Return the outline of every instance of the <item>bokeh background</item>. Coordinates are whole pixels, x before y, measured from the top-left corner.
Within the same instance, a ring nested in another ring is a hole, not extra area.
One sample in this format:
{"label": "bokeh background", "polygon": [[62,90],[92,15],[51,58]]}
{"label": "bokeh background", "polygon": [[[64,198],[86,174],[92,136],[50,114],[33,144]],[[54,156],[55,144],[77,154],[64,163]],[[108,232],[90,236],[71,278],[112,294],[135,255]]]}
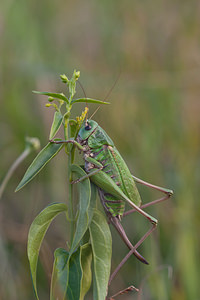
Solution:
{"label": "bokeh background", "polygon": [[[112,138],[133,173],[138,177],[155,184],[173,189],[176,195],[170,200],[147,210],[160,220],[156,233],[146,240],[139,250],[150,263],[148,267],[131,257],[111,285],[111,294],[132,284],[143,289],[139,295],[135,293],[124,295],[119,299],[162,300],[200,300],[199,280],[200,276],[200,200],[200,159],[199,155],[200,115],[200,2],[195,0],[185,1],[172,0],[132,1],[125,0],[93,1],[46,1],[9,0],[0,2],[0,181],[4,177],[9,167],[24,149],[24,136],[37,136],[40,140],[43,147],[46,143],[54,110],[45,108],[45,97],[33,94],[32,90],[65,92],[65,86],[59,81],[59,75],[64,73],[70,76],[75,68],[81,71],[81,82],[87,96],[104,100],[117,78],[119,78],[106,100],[111,102],[110,106],[102,107],[94,117]],[[35,155],[33,152],[15,172],[6,189],[0,202],[0,299],[34,299],[26,251],[27,232],[33,219],[45,206],[52,202],[63,202],[67,200],[66,182],[67,164],[65,154],[61,153],[28,185],[21,192],[13,193],[16,187]],[[49,284],[53,258],[53,250],[58,247],[65,247],[68,236],[68,227],[61,215],[52,223],[41,250],[38,277],[38,286],[41,299],[49,299]],[[137,241],[148,228],[147,222],[136,214],[126,218],[123,223],[132,242]],[[128,251],[113,229],[113,269]],[[143,201],[148,202],[161,196],[158,192],[139,186]],[[81,113],[83,106],[77,105],[74,111],[74,116]],[[83,91],[78,87],[77,96],[83,96]],[[95,110],[95,106],[90,105],[90,114]],[[93,299],[89,293],[86,299]]]}

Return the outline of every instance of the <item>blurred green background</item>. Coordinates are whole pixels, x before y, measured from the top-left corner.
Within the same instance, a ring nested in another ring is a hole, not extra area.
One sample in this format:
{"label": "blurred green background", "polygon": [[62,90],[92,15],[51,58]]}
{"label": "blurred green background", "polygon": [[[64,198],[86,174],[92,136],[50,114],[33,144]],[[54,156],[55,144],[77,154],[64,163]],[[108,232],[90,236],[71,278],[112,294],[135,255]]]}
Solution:
{"label": "blurred green background", "polygon": [[[32,94],[32,90],[65,92],[65,87],[59,80],[59,74],[65,73],[70,76],[75,68],[81,71],[80,80],[88,97],[104,99],[118,76],[121,76],[107,99],[111,102],[110,106],[102,107],[94,117],[112,138],[133,173],[138,177],[155,184],[173,189],[176,195],[170,200],[147,210],[160,220],[156,233],[146,240],[139,250],[150,263],[148,267],[131,257],[111,285],[111,294],[132,284],[142,288],[142,293],[124,295],[119,299],[162,300],[172,299],[181,300],[198,300],[200,296],[199,284],[200,274],[200,237],[199,233],[200,221],[200,158],[199,154],[200,114],[200,1],[162,1],[158,0],[148,1],[79,1],[46,1],[9,0],[0,2],[0,181],[12,163],[23,150],[25,136],[35,136],[40,138],[42,146],[46,144],[54,110],[45,108],[45,97]],[[17,170],[8,185],[0,202],[0,299],[34,299],[26,251],[26,245],[28,229],[35,216],[50,202],[64,202],[67,198],[66,184],[67,164],[65,155],[60,153],[35,179],[20,192],[14,193],[16,187],[35,154],[29,156]],[[41,250],[38,277],[38,286],[41,299],[49,299],[49,286],[53,257],[53,250],[58,247],[65,247],[68,230],[64,219],[61,215],[52,224]],[[123,223],[132,242],[137,241],[148,228],[147,222],[136,214],[125,218]],[[113,229],[113,269],[128,251],[123,244]],[[160,197],[159,193],[139,186],[143,201],[147,202]],[[83,106],[77,105],[73,115],[80,115]],[[83,96],[82,90],[78,87],[78,96]],[[90,105],[90,114],[95,110],[95,106]],[[93,299],[90,293],[86,299]]]}

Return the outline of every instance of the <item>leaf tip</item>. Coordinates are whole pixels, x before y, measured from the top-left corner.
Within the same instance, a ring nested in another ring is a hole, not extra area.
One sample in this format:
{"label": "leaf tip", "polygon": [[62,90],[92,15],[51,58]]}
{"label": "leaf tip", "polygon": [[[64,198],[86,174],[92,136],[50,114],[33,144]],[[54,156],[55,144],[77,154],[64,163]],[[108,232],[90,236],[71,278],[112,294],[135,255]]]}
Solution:
{"label": "leaf tip", "polygon": [[15,190],[15,192],[19,192],[17,191],[21,190],[24,185],[22,185],[19,183]]}

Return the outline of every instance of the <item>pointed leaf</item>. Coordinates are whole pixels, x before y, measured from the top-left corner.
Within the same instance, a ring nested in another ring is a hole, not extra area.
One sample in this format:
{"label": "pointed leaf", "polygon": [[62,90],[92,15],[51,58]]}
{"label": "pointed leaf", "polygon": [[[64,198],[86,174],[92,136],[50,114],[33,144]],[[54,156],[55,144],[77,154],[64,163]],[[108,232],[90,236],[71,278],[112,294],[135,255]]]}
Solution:
{"label": "pointed leaf", "polygon": [[75,251],[69,259],[69,253],[65,249],[59,248],[54,253],[55,258],[53,272],[52,276],[51,299],[58,299],[79,300],[80,296],[81,282],[82,274],[80,258],[80,247],[76,252]]}
{"label": "pointed leaf", "polygon": [[78,128],[78,124],[76,120],[72,119],[69,120],[70,130],[70,136],[71,138],[75,138],[76,133]]}
{"label": "pointed leaf", "polygon": [[36,283],[36,274],[38,258],[40,247],[46,232],[53,219],[61,212],[67,211],[67,207],[65,204],[59,203],[55,203],[48,206],[36,217],[31,225],[28,236],[28,239],[27,252],[30,265],[31,272],[33,284],[35,292],[37,299],[39,299],[38,297]]}
{"label": "pointed leaf", "polygon": [[92,259],[92,250],[91,245],[87,243],[79,248],[81,248],[81,262],[82,276],[81,285],[80,300],[84,300],[84,297],[88,291],[91,285],[92,277],[91,267]]}
{"label": "pointed leaf", "polygon": [[57,93],[45,92],[33,91],[33,93],[44,95],[51,97],[53,97],[64,101],[68,103],[69,103],[69,102],[66,96],[62,93]]}
{"label": "pointed leaf", "polygon": [[90,181],[91,188],[91,192],[90,205],[88,211],[89,220],[89,224],[90,224],[93,217],[94,211],[95,207],[96,209],[97,203],[96,199],[97,193],[97,187]]}
{"label": "pointed leaf", "polygon": [[76,99],[72,100],[72,103],[77,103],[81,102],[88,103],[105,104],[111,104],[108,102],[103,101],[90,98],[78,98],[80,99]]}
{"label": "pointed leaf", "polygon": [[69,271],[68,267],[69,252],[62,248],[59,248],[55,250],[54,255],[54,262],[51,280],[50,300],[59,299],[64,299],[64,295],[67,288],[69,278],[68,277],[68,271]]}
{"label": "pointed leaf", "polygon": [[39,153],[33,161],[27,170],[24,176],[21,181],[17,187],[15,191],[17,191],[21,189],[23,187],[35,177],[49,161],[60,151],[63,146],[63,144],[48,143]]}
{"label": "pointed leaf", "polygon": [[[77,133],[79,127],[77,121],[75,120],[71,119],[69,120],[70,132],[70,137],[76,139]],[[67,148],[72,150],[68,150],[71,151],[71,156],[72,162],[74,162],[75,152],[75,148],[77,148],[73,145],[70,146],[72,147]]]}
{"label": "pointed leaf", "polygon": [[58,131],[61,125],[63,120],[63,116],[62,115],[59,111],[57,111],[54,113],[54,117],[50,132],[49,140],[50,138],[50,140],[54,138],[54,137]]}
{"label": "pointed leaf", "polygon": [[107,292],[108,283],[110,274],[111,263],[112,245],[112,240],[110,230],[106,219],[103,214],[99,210],[95,210],[90,226],[90,232],[91,240],[93,255],[93,266],[94,270],[93,287],[93,300],[101,300],[106,298]]}
{"label": "pointed leaf", "polygon": [[69,280],[67,290],[67,299],[70,300],[79,300],[80,296],[81,283],[82,273],[80,261],[80,248],[78,248],[78,250],[71,255],[69,262]]}
{"label": "pointed leaf", "polygon": [[[70,254],[72,254],[77,246],[78,246],[87,229],[88,229],[89,223],[92,217],[94,204],[96,198],[96,196],[94,200],[94,191],[93,189],[92,207],[90,207],[91,190],[90,181],[87,177],[85,180],[78,183],[79,191],[79,213],[76,225],[76,229],[74,237],[70,251]],[[71,168],[72,172],[76,173],[78,176],[78,178],[82,177],[86,175],[85,171],[80,167],[77,165],[72,165]]]}

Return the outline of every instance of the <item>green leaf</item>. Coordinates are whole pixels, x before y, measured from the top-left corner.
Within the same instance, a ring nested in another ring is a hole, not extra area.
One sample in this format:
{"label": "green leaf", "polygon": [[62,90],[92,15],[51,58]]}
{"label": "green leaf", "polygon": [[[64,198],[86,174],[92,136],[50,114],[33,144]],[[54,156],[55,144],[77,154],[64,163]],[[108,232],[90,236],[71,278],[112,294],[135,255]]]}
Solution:
{"label": "green leaf", "polygon": [[90,98],[78,98],[80,99],[76,99],[72,100],[72,104],[75,103],[83,102],[85,103],[89,103],[104,104],[111,104],[108,102],[103,101]]}
{"label": "green leaf", "polygon": [[17,187],[15,191],[17,191],[21,189],[23,187],[35,177],[49,161],[60,151],[63,146],[63,144],[48,143],[39,153],[33,161],[27,170],[24,176],[21,181]]}
{"label": "green leaf", "polygon": [[56,98],[64,101],[68,103],[69,103],[69,102],[66,96],[62,93],[57,93],[45,92],[33,91],[33,93],[44,95]]}
{"label": "green leaf", "polygon": [[[68,299],[80,299],[75,297],[75,291],[71,290],[73,285],[71,281],[71,276],[76,276],[71,274],[76,274],[78,277],[79,272],[72,271],[72,267],[74,263],[74,252],[80,243],[81,240],[84,236],[92,219],[94,208],[96,204],[96,188],[93,184],[91,188],[89,178],[77,184],[79,185],[80,200],[79,213],[76,226],[76,229],[70,252],[63,252],[65,255],[65,259],[62,265],[62,269],[60,266],[58,273],[58,262],[55,261],[53,273],[52,278],[52,286],[51,290],[52,299],[58,292],[58,282],[61,282],[62,288],[61,292],[62,296],[58,299],[63,299],[63,294],[65,290],[67,291]],[[84,295],[88,290],[91,283],[89,269],[89,265],[91,260],[91,256],[89,253],[89,249],[85,249],[82,245],[80,249],[84,248],[81,251],[83,258],[85,261],[81,263],[81,267],[83,273],[87,271],[84,276],[83,283],[81,280],[81,294]],[[86,174],[82,168],[76,165],[72,165],[71,168],[72,172],[76,173],[79,178]],[[55,252],[61,256],[61,252]],[[90,193],[91,195],[91,202],[90,199]],[[76,263],[78,264],[76,257]],[[72,280],[77,280],[76,278]],[[76,286],[78,284],[76,281]],[[58,257],[58,255],[54,257]],[[79,293],[80,296],[80,290]]]}
{"label": "green leaf", "polygon": [[60,213],[66,211],[67,211],[67,207],[65,204],[59,203],[55,203],[48,206],[36,217],[31,225],[28,236],[28,239],[27,252],[30,265],[31,272],[33,284],[35,292],[37,299],[39,299],[38,297],[36,283],[36,275],[38,258],[40,247],[46,232],[53,219]]}
{"label": "green leaf", "polygon": [[78,250],[72,254],[71,258],[70,256],[69,267],[69,280],[67,290],[67,299],[70,300],[79,300],[80,296],[81,283],[82,273],[80,262],[80,248],[78,248]]}
{"label": "green leaf", "polygon": [[78,125],[77,121],[73,119],[71,119],[69,120],[70,130],[70,137],[73,138],[76,136]]}
{"label": "green leaf", "polygon": [[54,138],[54,137],[58,131],[61,125],[63,120],[63,116],[62,115],[59,111],[57,111],[54,113],[54,117],[50,132],[49,140],[50,138],[50,140]]}
{"label": "green leaf", "polygon": [[93,217],[94,211],[95,207],[96,209],[97,203],[96,199],[97,193],[97,188],[95,184],[94,184],[90,181],[91,188],[91,192],[90,205],[88,210],[89,220],[89,224],[90,224]]}
{"label": "green leaf", "polygon": [[94,270],[93,287],[93,300],[101,300],[106,298],[111,265],[112,245],[112,240],[110,230],[106,219],[103,214],[99,210],[95,210],[90,226],[90,234],[92,247],[93,257],[93,266]]}
{"label": "green leaf", "polygon": [[[89,223],[91,221],[93,213],[93,208],[95,204],[96,197],[94,195],[95,191],[93,189],[92,203],[90,207],[91,189],[89,177],[85,179],[77,184],[79,188],[79,207],[78,211],[79,211],[78,217],[76,225],[76,229],[74,237],[70,251],[70,254],[72,254],[77,246],[78,246],[87,229],[88,229]],[[78,178],[82,177],[86,175],[85,171],[80,167],[77,165],[72,165],[71,167],[71,171],[77,174]]]}
{"label": "green leaf", "polygon": [[[70,132],[70,137],[76,139],[77,134],[79,126],[78,125],[77,121],[72,119],[69,120]],[[69,144],[68,147],[69,151],[71,151],[71,159],[72,163],[74,162],[75,152],[76,147],[73,145],[70,146]]]}
{"label": "green leaf", "polygon": [[69,259],[69,253],[65,249],[59,248],[54,253],[54,257],[55,257],[53,270],[52,279],[51,294],[50,299],[58,299],[79,300],[80,298],[81,282],[82,274],[80,258],[80,247],[76,252],[75,251]]}
{"label": "green leaf", "polygon": [[50,300],[59,299],[63,299],[67,287],[68,281],[68,267],[69,251],[68,253],[65,249],[59,248],[55,250],[54,255],[54,262],[51,280]]}
{"label": "green leaf", "polygon": [[91,245],[87,243],[79,248],[81,248],[81,264],[82,274],[81,287],[80,296],[80,300],[84,300],[84,297],[88,291],[91,285],[92,277],[91,267],[92,259],[92,250]]}

